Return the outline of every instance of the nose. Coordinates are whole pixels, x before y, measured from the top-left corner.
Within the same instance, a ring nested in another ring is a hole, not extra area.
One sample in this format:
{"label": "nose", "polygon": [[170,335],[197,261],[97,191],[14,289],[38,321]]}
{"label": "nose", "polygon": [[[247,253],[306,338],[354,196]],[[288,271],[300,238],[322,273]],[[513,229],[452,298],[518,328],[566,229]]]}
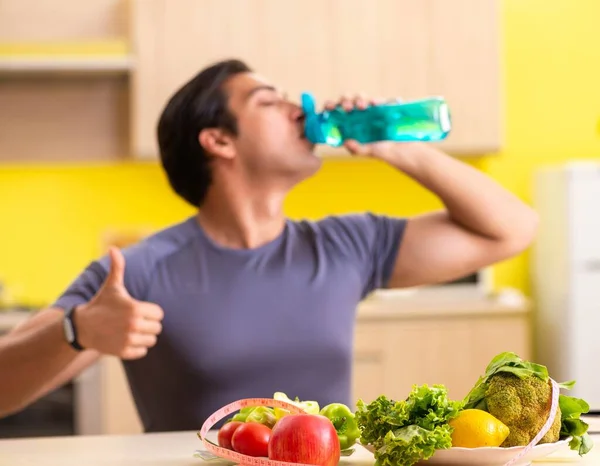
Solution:
{"label": "nose", "polygon": [[299,105],[293,104],[291,104],[291,110],[290,115],[291,119],[295,122],[301,122],[304,120],[305,116],[303,109]]}

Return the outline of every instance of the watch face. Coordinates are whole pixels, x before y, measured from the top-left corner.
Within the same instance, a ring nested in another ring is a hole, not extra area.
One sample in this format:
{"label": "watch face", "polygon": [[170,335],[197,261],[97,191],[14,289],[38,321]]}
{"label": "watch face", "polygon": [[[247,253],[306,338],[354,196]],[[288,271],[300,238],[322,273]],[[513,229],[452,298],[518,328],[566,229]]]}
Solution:
{"label": "watch face", "polygon": [[64,318],[66,319],[63,319],[63,327],[65,336],[68,342],[71,343],[74,341],[75,337],[71,322],[68,318]]}

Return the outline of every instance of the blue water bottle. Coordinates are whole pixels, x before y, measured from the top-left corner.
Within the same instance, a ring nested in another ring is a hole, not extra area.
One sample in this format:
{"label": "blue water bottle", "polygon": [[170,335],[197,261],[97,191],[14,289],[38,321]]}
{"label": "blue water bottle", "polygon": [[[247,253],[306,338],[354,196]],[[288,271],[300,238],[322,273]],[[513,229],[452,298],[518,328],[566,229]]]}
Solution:
{"label": "blue water bottle", "polygon": [[300,96],[305,117],[305,134],[308,140],[316,144],[324,144],[336,147],[342,145],[345,140],[353,139],[362,144],[380,141],[436,141],[443,140],[449,134],[451,127],[451,116],[446,101],[440,97],[432,97],[406,102],[390,102],[361,109],[354,109],[348,112],[339,106],[332,110],[326,110],[320,113],[316,113],[314,97],[309,93],[304,93]]}

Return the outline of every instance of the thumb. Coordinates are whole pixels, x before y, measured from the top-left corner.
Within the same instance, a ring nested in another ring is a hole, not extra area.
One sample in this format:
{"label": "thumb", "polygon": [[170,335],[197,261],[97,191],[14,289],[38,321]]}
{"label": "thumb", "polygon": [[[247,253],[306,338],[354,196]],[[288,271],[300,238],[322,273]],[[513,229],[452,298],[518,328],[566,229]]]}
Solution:
{"label": "thumb", "polygon": [[124,287],[125,259],[120,249],[116,247],[110,247],[108,254],[110,259],[110,267],[109,272],[104,283],[108,285]]}

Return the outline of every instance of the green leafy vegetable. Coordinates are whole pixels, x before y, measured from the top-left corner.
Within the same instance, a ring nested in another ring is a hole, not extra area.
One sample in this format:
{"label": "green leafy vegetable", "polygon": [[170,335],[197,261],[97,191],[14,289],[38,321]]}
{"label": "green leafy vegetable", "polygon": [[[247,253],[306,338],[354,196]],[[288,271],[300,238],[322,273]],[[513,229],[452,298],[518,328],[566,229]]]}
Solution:
{"label": "green leafy vegetable", "polygon": [[[254,422],[263,424],[272,429],[277,421],[282,417],[291,414],[289,410],[282,408],[274,408],[263,406],[248,406],[239,410],[239,412],[225,422],[237,421],[242,422]],[[284,392],[275,392],[273,398],[277,400],[284,401],[294,405],[300,408],[309,414],[319,414],[319,404],[315,401],[300,401],[298,397],[293,400],[289,398]]]}
{"label": "green leafy vegetable", "polygon": [[234,421],[245,422],[248,416],[256,407],[250,406],[249,407],[245,407],[243,408],[236,414],[230,419],[226,422]]}
{"label": "green leafy vegetable", "polygon": [[[298,397],[292,400],[283,392],[275,392],[273,398],[280,401],[284,401],[288,403],[292,404],[300,408],[304,411],[309,414],[319,414],[320,409],[319,405],[317,401],[300,401]],[[286,415],[290,414],[290,411],[283,408],[278,408],[274,408],[275,415],[277,420]]]}
{"label": "green leafy vegetable", "polygon": [[580,414],[589,412],[589,404],[583,400],[573,397],[562,395],[559,396],[559,405],[561,413],[561,428],[560,433],[561,437],[573,437],[569,444],[571,449],[578,451],[581,456],[589,452],[593,447],[593,442],[587,433],[589,425],[580,419]]}
{"label": "green leafy vegetable", "polygon": [[361,444],[373,446],[376,466],[409,466],[430,458],[437,449],[446,449],[451,447],[451,436],[452,430],[447,421],[457,416],[463,406],[462,402],[449,400],[446,389],[443,385],[423,386],[414,386],[406,400],[394,401],[382,395],[367,405],[362,399],[357,402],[356,420],[361,431]]}

